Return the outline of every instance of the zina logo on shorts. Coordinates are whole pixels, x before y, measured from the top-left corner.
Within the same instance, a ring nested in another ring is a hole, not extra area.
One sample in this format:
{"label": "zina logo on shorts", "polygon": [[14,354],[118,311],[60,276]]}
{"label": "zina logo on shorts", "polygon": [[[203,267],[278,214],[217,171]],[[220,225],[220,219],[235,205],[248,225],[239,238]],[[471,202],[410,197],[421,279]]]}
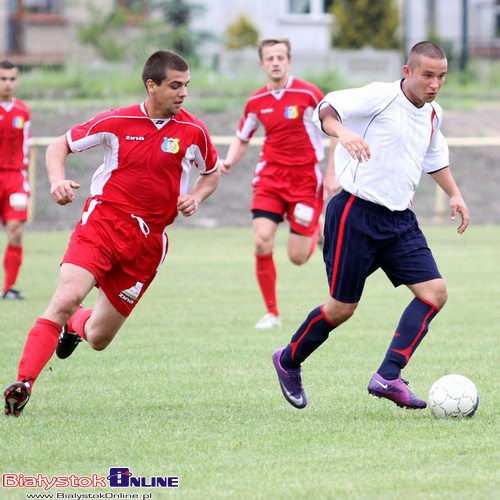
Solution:
{"label": "zina logo on shorts", "polygon": [[139,282],[137,282],[134,286],[120,292],[119,297],[129,303],[132,304],[136,301],[139,296],[143,286],[143,283]]}

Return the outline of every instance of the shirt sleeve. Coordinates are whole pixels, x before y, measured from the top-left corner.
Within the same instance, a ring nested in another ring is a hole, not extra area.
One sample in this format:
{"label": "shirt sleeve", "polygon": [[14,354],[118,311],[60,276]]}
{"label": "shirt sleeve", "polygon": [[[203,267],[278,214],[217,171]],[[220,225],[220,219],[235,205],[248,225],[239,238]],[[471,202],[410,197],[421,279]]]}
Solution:
{"label": "shirt sleeve", "polygon": [[366,121],[366,119],[374,115],[387,104],[392,95],[396,95],[396,89],[391,88],[396,84],[388,84],[376,82],[363,87],[341,90],[328,93],[317,106],[313,115],[313,121],[316,126],[322,130],[322,126],[319,114],[323,106],[331,106],[337,114],[340,122],[351,122]]}
{"label": "shirt sleeve", "polygon": [[422,166],[423,170],[427,173],[433,173],[449,166],[449,150],[447,142],[440,130],[434,134],[424,159]]}
{"label": "shirt sleeve", "polygon": [[253,109],[249,102],[247,102],[244,111],[243,115],[240,121],[236,135],[241,141],[245,142],[249,142],[255,132],[259,127],[260,123],[255,109]]}

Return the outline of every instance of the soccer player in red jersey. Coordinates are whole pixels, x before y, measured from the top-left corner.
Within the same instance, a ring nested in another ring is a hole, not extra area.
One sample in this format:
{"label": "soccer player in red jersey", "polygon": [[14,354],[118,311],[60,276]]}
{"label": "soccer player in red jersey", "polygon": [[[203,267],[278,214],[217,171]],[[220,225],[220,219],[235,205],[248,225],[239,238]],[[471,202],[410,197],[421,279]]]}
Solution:
{"label": "soccer player in red jersey", "polygon": [[[5,390],[5,414],[18,416],[29,399],[33,383],[54,352],[61,358],[68,357],[83,338],[94,350],[103,350],[108,346],[154,278],[166,255],[168,246],[166,227],[172,223],[179,212],[188,217],[195,213],[200,203],[213,193],[219,182],[218,157],[205,126],[198,118],[182,109],[190,79],[189,66],[183,58],[170,51],[157,51],[145,63],[142,76],[148,98],[141,104],[104,112],[83,124],[74,127],[50,145],[47,151],[46,162],[52,197],[61,206],[74,201],[78,183],[64,176],[67,156],[97,146],[104,147],[104,160],[93,176],[91,192],[62,261],[58,286],[48,307],[29,332],[19,365],[17,381]],[[98,289],[94,309],[85,309],[81,303],[95,285]],[[193,166],[201,173],[192,190],[188,192],[188,177]]]}
{"label": "soccer player in red jersey", "polygon": [[324,195],[323,178],[319,163],[324,157],[322,134],[312,123],[312,113],[323,97],[322,91],[309,82],[297,79],[289,75],[291,60],[289,39],[263,39],[259,45],[260,65],[267,75],[268,83],[248,98],[236,136],[231,144],[225,160],[221,160],[221,173],[227,175],[232,166],[242,159],[251,138],[261,124],[265,130],[265,140],[252,182],[254,191],[252,205],[256,269],[256,276],[268,313],[256,323],[255,328],[266,329],[281,326],[276,295],[276,272],[273,256],[275,236],[279,224],[287,216],[290,226],[290,234],[288,242],[288,256],[294,264],[300,265],[306,262],[313,253],[321,231],[318,221],[322,212]]}
{"label": "soccer player in red jersey", "polygon": [[28,199],[30,190],[27,171],[29,160],[30,122],[30,114],[28,106],[23,102],[13,96],[18,83],[18,68],[8,60],[0,61],[0,217],[6,228],[7,238],[7,246],[3,257],[4,279],[2,298],[8,300],[19,300],[24,298],[14,287],[19,273],[23,258],[23,251],[22,240],[24,223],[28,218]]}

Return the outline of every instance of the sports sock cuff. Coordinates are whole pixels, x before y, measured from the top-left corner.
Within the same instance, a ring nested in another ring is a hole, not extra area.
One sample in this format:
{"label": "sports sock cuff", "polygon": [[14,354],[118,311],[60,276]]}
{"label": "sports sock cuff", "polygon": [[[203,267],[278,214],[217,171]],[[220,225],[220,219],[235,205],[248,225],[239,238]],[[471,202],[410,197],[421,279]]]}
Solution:
{"label": "sports sock cuff", "polygon": [[37,324],[46,330],[52,332],[54,328],[58,331],[59,335],[61,333],[62,329],[62,327],[58,324],[48,319],[44,318],[38,318],[35,323],[36,324]]}
{"label": "sports sock cuff", "polygon": [[273,252],[271,252],[267,254],[258,254],[256,253],[254,254],[256,259],[259,260],[267,260],[272,259],[273,256]]}
{"label": "sports sock cuff", "polygon": [[426,304],[432,308],[437,312],[440,312],[440,309],[435,306],[435,305],[428,301],[424,299],[417,297],[415,299],[420,301]]}
{"label": "sports sock cuff", "polygon": [[324,312],[324,303],[321,307],[320,305],[320,310],[322,315],[325,320],[326,321],[334,328],[335,328],[339,325],[336,325],[330,321]]}
{"label": "sports sock cuff", "polygon": [[6,248],[6,251],[11,252],[17,254],[22,254],[23,250],[23,246],[15,246],[11,244],[8,244]]}

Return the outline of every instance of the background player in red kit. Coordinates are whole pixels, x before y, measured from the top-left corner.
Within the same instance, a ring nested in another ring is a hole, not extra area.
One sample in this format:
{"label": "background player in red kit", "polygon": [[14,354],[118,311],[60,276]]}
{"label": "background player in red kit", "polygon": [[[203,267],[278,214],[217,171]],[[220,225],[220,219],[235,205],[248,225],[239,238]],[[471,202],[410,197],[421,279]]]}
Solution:
{"label": "background player in red kit", "polygon": [[225,160],[221,160],[221,173],[228,174],[230,168],[242,158],[255,131],[261,123],[265,130],[265,140],[252,182],[254,191],[252,205],[256,268],[256,275],[268,313],[254,325],[258,330],[281,326],[276,295],[276,272],[273,256],[274,241],[278,225],[287,215],[290,225],[290,234],[288,242],[288,254],[291,261],[298,265],[305,263],[313,253],[321,230],[318,220],[323,209],[323,176],[318,164],[324,157],[321,132],[312,124],[312,112],[323,97],[323,93],[311,83],[296,79],[289,75],[291,60],[289,39],[264,39],[259,44],[259,64],[267,75],[268,83],[248,98],[237,133],[230,147]]}
{"label": "background player in red kit", "polygon": [[[76,226],[62,261],[58,286],[48,307],[29,332],[19,365],[17,381],[5,390],[5,414],[19,415],[29,399],[33,383],[54,352],[61,358],[67,358],[83,338],[97,351],[107,347],[153,280],[167,253],[166,226],[172,223],[179,212],[186,216],[193,215],[201,202],[215,190],[219,181],[218,158],[204,124],[196,117],[181,109],[190,79],[189,67],[183,58],[169,51],[158,51],[151,55],[144,65],[142,77],[148,96],[144,103],[102,113],[82,125],[76,126],[49,146],[46,161],[52,196],[57,203],[64,205],[75,200],[74,190],[80,186],[74,181],[65,178],[64,170],[67,155],[100,145],[104,150],[104,162],[94,174],[91,187],[91,196],[86,202],[80,222]],[[94,309],[86,309],[80,304],[95,285],[99,287]],[[187,194],[189,170],[194,166],[198,168],[200,175],[191,192]]]}
{"label": "background player in red kit", "polygon": [[6,228],[7,236],[7,245],[4,255],[3,263],[4,271],[4,282],[2,292],[2,299],[13,300],[25,299],[17,290],[13,288],[17,280],[23,258],[22,236],[24,223],[28,218],[28,207],[29,187],[27,169],[29,160],[30,120],[30,113],[27,105],[13,96],[18,83],[18,71],[16,66],[9,61],[0,61],[0,217]]}

